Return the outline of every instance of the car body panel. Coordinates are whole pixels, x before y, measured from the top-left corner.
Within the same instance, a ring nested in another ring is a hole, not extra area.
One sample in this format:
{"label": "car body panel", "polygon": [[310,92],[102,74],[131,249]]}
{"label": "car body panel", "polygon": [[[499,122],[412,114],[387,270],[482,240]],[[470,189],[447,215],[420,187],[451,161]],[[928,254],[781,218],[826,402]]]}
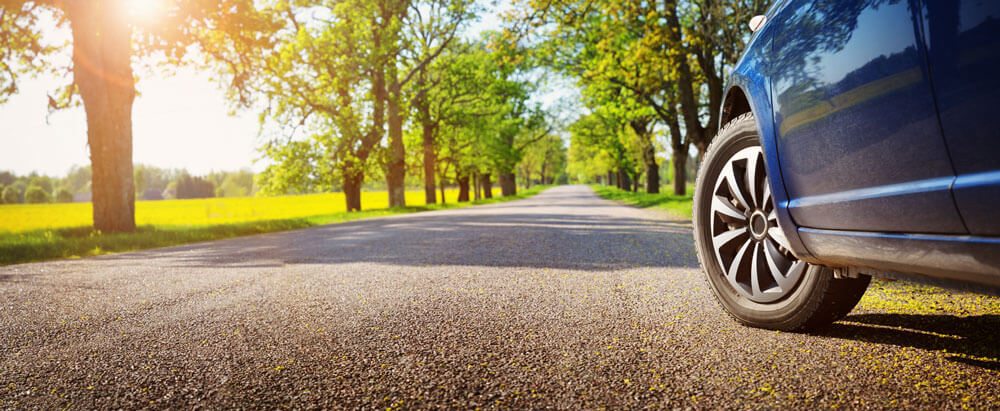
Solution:
{"label": "car body panel", "polygon": [[790,2],[775,14],[776,24],[768,75],[771,81],[776,139],[791,216],[798,226],[826,229],[963,234],[967,232],[953,201],[950,188],[955,176],[939,125],[923,45],[918,31],[919,21],[915,1],[870,0],[854,2],[816,0]]}
{"label": "car body panel", "polygon": [[[745,95],[750,110],[755,114],[781,227],[794,254],[805,261],[835,267],[853,267],[862,272],[896,278],[906,278],[1000,294],[1000,238],[986,236],[997,234],[995,204],[1000,204],[1000,154],[996,150],[1000,134],[987,124],[988,115],[960,117],[961,111],[950,113],[968,124],[977,124],[977,131],[941,128],[941,121],[948,125],[948,108],[980,102],[990,111],[999,106],[1000,74],[991,73],[1000,54],[1000,33],[980,37],[989,44],[959,48],[958,55],[987,58],[991,67],[973,66],[966,72],[990,77],[958,79],[972,84],[941,102],[934,98],[955,79],[935,83],[934,60],[944,58],[922,47],[944,49],[939,43],[931,44],[933,33],[923,34],[934,14],[923,7],[936,0],[862,1],[854,3],[863,7],[902,5],[908,14],[915,46],[910,52],[909,67],[877,73],[882,76],[826,96],[828,102],[843,102],[834,98],[858,89],[884,95],[839,108],[851,115],[841,115],[834,109],[825,114],[850,127],[886,118],[899,107],[916,107],[921,114],[908,119],[922,123],[918,135],[921,144],[907,144],[903,133],[869,136],[869,141],[859,141],[849,133],[827,133],[824,137],[845,139],[849,144],[831,147],[821,140],[790,142],[781,137],[781,125],[792,112],[782,112],[772,79],[775,71],[775,32],[782,32],[780,17],[786,7],[797,7],[807,1],[782,0],[768,11],[768,22],[752,38],[728,80],[722,111],[723,123],[734,115],[730,96]],[[835,159],[838,154],[851,156],[846,163],[861,161],[869,169],[860,171],[820,165],[825,173],[802,176],[795,150],[816,150]],[[953,165],[950,155],[970,153],[964,166]],[[999,2],[969,0],[976,4],[990,3],[990,8]],[[876,100],[880,98],[900,102],[901,106]],[[895,144],[903,150],[888,150],[886,144]],[[934,114],[928,117],[928,97]],[[956,149],[958,145],[973,144],[965,150]],[[833,218],[821,215],[840,210]],[[897,127],[907,120],[894,119]],[[875,157],[861,153],[871,149]],[[862,68],[869,61],[853,64]],[[960,15],[967,12],[963,1]],[[872,221],[874,215],[885,221]],[[912,95],[917,101],[905,101]],[[938,124],[935,141],[934,123]],[[984,57],[983,48],[991,50]]]}
{"label": "car body panel", "polygon": [[[762,136],[762,147],[767,170],[780,170],[775,140],[770,96],[770,87],[767,77],[763,75],[767,56],[762,50],[768,49],[771,40],[770,25],[766,24],[750,39],[747,49],[737,64],[735,69],[728,79],[727,95],[722,100],[727,101],[730,93],[735,89],[739,89],[747,99],[751,110],[755,115],[758,128]],[[795,227],[788,212],[788,198],[779,172],[768,173],[768,180],[772,188],[772,193],[780,227]],[[798,234],[794,231],[783,230],[786,234],[791,250],[798,256],[808,256],[809,252],[798,238]],[[754,46],[762,43],[766,46]],[[719,124],[720,128],[725,124]]]}
{"label": "car body panel", "polygon": [[1000,213],[996,212],[1000,200],[1000,129],[992,117],[1000,105],[1000,21],[1000,1],[966,0],[924,0],[923,21],[925,43],[928,51],[929,63],[942,128],[957,175],[954,187],[954,197],[960,212],[971,234],[982,235],[1000,235]]}
{"label": "car body panel", "polygon": [[988,287],[988,291],[1000,293],[1000,238],[922,234],[895,234],[798,228],[800,238],[810,250],[821,256],[820,261],[825,265],[869,268],[868,273],[892,272],[908,274],[967,283],[979,284]]}

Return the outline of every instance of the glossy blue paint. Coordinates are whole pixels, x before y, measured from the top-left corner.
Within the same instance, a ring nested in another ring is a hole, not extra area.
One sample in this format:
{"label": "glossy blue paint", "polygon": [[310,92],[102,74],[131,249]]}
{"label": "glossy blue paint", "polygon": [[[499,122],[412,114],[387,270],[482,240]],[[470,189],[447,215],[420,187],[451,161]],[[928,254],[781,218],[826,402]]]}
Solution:
{"label": "glossy blue paint", "polygon": [[[768,11],[768,23],[754,36],[730,78],[727,87],[741,89],[756,117],[780,224],[797,256],[807,261],[834,266],[867,267],[869,271],[937,279],[956,284],[978,284],[1000,293],[1000,236],[1000,219],[1000,127],[989,122],[993,111],[1000,109],[1000,0],[781,0]],[[727,97],[722,113],[730,109]]]}
{"label": "glossy blue paint", "polygon": [[995,170],[980,173],[959,175],[954,184],[953,190],[962,215],[972,234],[993,236],[1000,235],[1000,188],[1000,170]]}
{"label": "glossy blue paint", "polygon": [[941,125],[958,178],[954,190],[955,201],[970,233],[982,235],[1000,235],[1000,214],[996,211],[1000,200],[1000,180],[993,173],[1000,171],[1000,131],[995,116],[1000,104],[1000,7],[1000,1],[968,0],[924,0],[923,18],[924,38],[928,53],[931,75],[940,117]]}
{"label": "glossy blue paint", "polygon": [[[864,1],[815,0],[790,2],[776,13],[772,56],[769,63],[778,151],[782,174],[791,203],[789,212],[797,225],[816,228],[897,232],[966,233],[948,185],[936,184],[943,178],[955,178],[940,129],[919,29],[919,6],[917,1],[868,0]],[[872,197],[866,194],[871,190],[884,190],[886,196]],[[829,201],[794,201],[819,196]],[[889,189],[912,186],[914,190]]]}
{"label": "glossy blue paint", "polygon": [[[748,104],[754,114],[760,134],[766,169],[774,171],[768,173],[768,179],[770,184],[780,227],[795,227],[788,212],[788,198],[779,171],[780,167],[775,142],[775,135],[770,96],[770,84],[766,74],[766,60],[768,56],[766,52],[770,47],[772,25],[766,23],[764,27],[756,32],[748,44],[746,51],[736,65],[734,70],[728,79],[727,94],[738,88],[748,100]],[[800,240],[797,232],[793,229],[784,231],[792,252],[801,258],[808,257],[809,252]],[[777,7],[772,7],[768,14],[769,18]],[[729,101],[727,97],[722,101]],[[719,124],[720,128],[725,124]]]}
{"label": "glossy blue paint", "polygon": [[876,233],[799,228],[800,235],[805,244],[821,257],[823,264],[838,266],[869,267],[878,272],[899,272],[969,283],[974,283],[994,287],[991,291],[1000,292],[1000,239],[959,235],[903,234]]}

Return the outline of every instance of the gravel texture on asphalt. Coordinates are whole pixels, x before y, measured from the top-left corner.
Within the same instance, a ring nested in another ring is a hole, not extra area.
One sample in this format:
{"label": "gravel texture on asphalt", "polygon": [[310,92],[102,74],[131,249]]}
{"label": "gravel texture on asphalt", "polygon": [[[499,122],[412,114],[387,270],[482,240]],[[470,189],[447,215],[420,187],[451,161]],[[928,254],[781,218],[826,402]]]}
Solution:
{"label": "gravel texture on asphalt", "polygon": [[751,329],[732,322],[716,303],[696,263],[689,222],[600,199],[586,186],[562,186],[522,201],[376,219],[104,257],[0,267],[0,408],[299,408],[634,408],[652,406],[692,408],[759,408],[821,406],[931,408],[1000,408],[999,299],[898,283],[877,282],[856,313],[824,332],[810,335]]}

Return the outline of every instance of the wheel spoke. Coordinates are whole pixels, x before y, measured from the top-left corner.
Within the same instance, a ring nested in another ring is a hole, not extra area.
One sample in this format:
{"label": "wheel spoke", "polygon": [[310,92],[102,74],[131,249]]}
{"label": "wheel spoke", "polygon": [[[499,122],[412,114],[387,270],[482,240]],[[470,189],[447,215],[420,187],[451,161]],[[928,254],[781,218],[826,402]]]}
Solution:
{"label": "wheel spoke", "polygon": [[723,246],[731,241],[740,235],[745,233],[747,231],[742,228],[738,228],[733,230],[727,231],[717,236],[713,237],[713,244],[716,250],[719,250]]}
{"label": "wheel spoke", "polygon": [[771,241],[766,241],[764,253],[770,273],[782,291],[787,291],[792,284],[789,284],[789,278],[785,276],[788,273],[783,273],[777,262],[778,259],[783,260],[784,264],[789,264],[789,262],[777,249]]}
{"label": "wheel spoke", "polygon": [[753,250],[753,254],[751,264],[751,276],[750,280],[751,284],[752,295],[756,296],[761,294],[759,274],[759,262],[760,249],[759,251],[760,244],[755,242]]}
{"label": "wheel spoke", "polygon": [[775,225],[768,229],[768,237],[772,239],[779,245],[787,250],[790,250],[790,246],[787,239],[784,234],[780,227]]}
{"label": "wheel spoke", "polygon": [[786,273],[786,277],[788,282],[793,285],[798,279],[808,266],[806,262],[800,260],[796,260],[789,269]]}
{"label": "wheel spoke", "polygon": [[758,202],[757,195],[757,178],[758,166],[757,166],[759,154],[760,153],[756,152],[747,157],[746,173],[745,174],[746,187],[750,192],[751,199],[757,208],[761,208],[763,207],[762,203]]}
{"label": "wheel spoke", "polygon": [[745,222],[746,220],[746,216],[723,197],[717,195],[713,197],[712,210],[717,213],[733,218],[733,219]]}
{"label": "wheel spoke", "polygon": [[738,181],[735,176],[734,165],[732,159],[725,168],[725,179],[728,185],[730,191],[734,198],[739,202],[741,206],[748,210],[753,209],[753,207],[746,199],[743,193],[739,187]]}
{"label": "wheel spoke", "polygon": [[[754,302],[767,304],[776,301],[793,291],[808,265],[791,255],[788,240],[779,226],[774,194],[769,184],[763,151],[758,146],[744,148],[728,157],[715,180],[715,189],[709,204],[710,222],[707,228],[710,234],[716,261],[723,277],[743,296]],[[756,221],[762,214],[766,222],[765,233],[752,232],[750,221]],[[758,216],[751,218],[752,213]]]}
{"label": "wheel spoke", "polygon": [[752,241],[751,242],[748,238],[745,243],[741,246],[739,250],[735,256],[727,272],[727,277],[733,285],[739,285],[736,279],[737,272],[743,260],[744,256]]}

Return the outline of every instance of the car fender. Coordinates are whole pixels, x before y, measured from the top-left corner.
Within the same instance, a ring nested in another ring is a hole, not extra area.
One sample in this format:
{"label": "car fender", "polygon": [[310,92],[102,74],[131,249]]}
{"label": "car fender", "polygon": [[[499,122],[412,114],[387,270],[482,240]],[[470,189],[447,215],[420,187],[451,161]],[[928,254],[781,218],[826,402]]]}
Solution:
{"label": "car fender", "polygon": [[[763,149],[768,180],[772,189],[772,195],[776,208],[778,224],[788,241],[792,253],[801,259],[808,261],[813,257],[801,240],[798,234],[798,227],[792,219],[788,210],[789,200],[781,175],[780,160],[778,156],[776,131],[770,95],[770,85],[765,73],[765,62],[759,50],[753,48],[752,41],[747,52],[740,60],[733,72],[727,80],[720,119],[720,128],[732,118],[741,114],[738,108],[734,110],[740,99],[745,97],[749,109],[754,115],[760,138],[760,143]],[[756,36],[755,40],[761,39]]]}

